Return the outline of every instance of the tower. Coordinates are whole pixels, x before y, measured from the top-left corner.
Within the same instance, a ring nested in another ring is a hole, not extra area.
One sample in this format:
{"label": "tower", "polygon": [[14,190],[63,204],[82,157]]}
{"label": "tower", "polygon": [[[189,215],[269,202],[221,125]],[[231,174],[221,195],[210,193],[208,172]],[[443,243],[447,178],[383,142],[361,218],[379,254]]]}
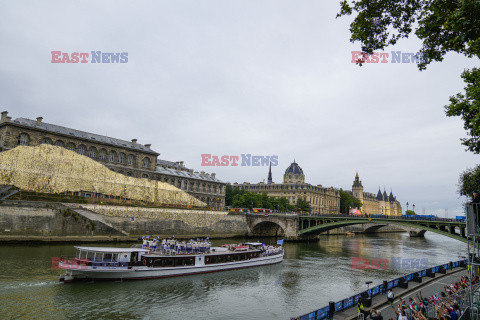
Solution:
{"label": "tower", "polygon": [[352,191],[353,195],[355,198],[359,199],[363,206],[364,201],[363,196],[363,191],[364,189],[361,180],[359,180],[359,176],[357,171],[352,187]]}
{"label": "tower", "polygon": [[284,176],[284,183],[287,184],[291,184],[289,183],[296,184],[300,184],[305,182],[305,177],[302,168],[294,161],[286,170]]}
{"label": "tower", "polygon": [[269,172],[267,182],[267,184],[271,184],[273,183],[272,178],[271,166],[271,162],[270,161]]}

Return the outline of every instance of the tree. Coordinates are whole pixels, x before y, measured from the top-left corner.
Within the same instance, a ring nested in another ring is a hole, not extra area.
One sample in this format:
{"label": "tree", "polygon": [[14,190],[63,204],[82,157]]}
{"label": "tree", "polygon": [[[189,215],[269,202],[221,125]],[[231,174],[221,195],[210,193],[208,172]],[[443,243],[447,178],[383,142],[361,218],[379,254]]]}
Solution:
{"label": "tree", "polygon": [[307,201],[301,198],[298,198],[296,205],[297,210],[294,211],[311,212],[311,209],[310,202]]}
{"label": "tree", "polygon": [[480,58],[480,27],[479,23],[480,11],[480,2],[476,0],[450,1],[446,0],[351,0],[342,0],[340,4],[340,11],[336,17],[350,15],[354,12],[358,13],[350,26],[351,42],[361,42],[363,52],[372,54],[374,50],[383,49],[389,45],[394,45],[400,38],[408,38],[415,27],[414,33],[423,43],[419,53],[428,58],[418,62],[418,66],[422,71],[432,61],[442,61],[445,54],[450,51],[460,53],[470,57],[476,56]]}
{"label": "tree", "polygon": [[[422,42],[422,47],[419,51],[419,58],[424,58],[417,61],[418,68],[423,71],[431,61],[441,61],[448,52],[456,52],[469,57],[480,57],[480,1],[476,0],[449,1],[445,0],[344,0],[340,2],[340,11],[336,17],[348,15],[356,12],[357,14],[350,26],[351,42],[360,42],[363,52],[371,54],[376,50],[383,49],[389,45],[394,45],[400,38],[406,38],[413,32]],[[450,98],[451,104],[445,107],[447,116],[461,116],[465,124],[464,126],[471,138],[461,140],[470,152],[480,153],[480,71],[475,68],[463,72],[462,77],[467,84],[465,95],[459,94]],[[356,62],[361,65],[365,62],[364,57]]]}
{"label": "tree", "polygon": [[406,213],[406,215],[416,215],[416,213],[412,210],[407,210]]}
{"label": "tree", "polygon": [[349,213],[349,209],[350,207],[355,208],[361,208],[362,204],[359,199],[358,199],[346,191],[342,189],[340,189],[340,212],[343,214],[347,214]]}
{"label": "tree", "polygon": [[225,206],[232,206],[234,197],[238,194],[241,195],[245,193],[245,190],[238,187],[233,187],[229,182],[226,186],[225,195]]}
{"label": "tree", "polygon": [[474,67],[473,69],[464,71],[461,76],[467,84],[465,88],[466,94],[459,93],[455,96],[450,97],[450,105],[445,106],[447,116],[460,116],[464,122],[464,128],[467,132],[470,138],[461,138],[462,144],[466,146],[468,150],[476,154],[480,154],[480,69]]}
{"label": "tree", "polygon": [[480,165],[478,165],[474,168],[468,169],[460,174],[459,181],[459,186],[458,193],[461,195],[468,196],[472,195],[473,191],[479,191],[480,187]]}

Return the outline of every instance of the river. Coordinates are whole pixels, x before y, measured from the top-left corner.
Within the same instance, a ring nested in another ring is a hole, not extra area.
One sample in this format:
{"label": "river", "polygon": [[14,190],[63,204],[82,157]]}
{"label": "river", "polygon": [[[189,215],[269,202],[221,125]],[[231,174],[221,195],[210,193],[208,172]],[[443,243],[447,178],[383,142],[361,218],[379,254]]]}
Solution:
{"label": "river", "polygon": [[[366,270],[352,268],[352,257],[367,259],[429,259],[421,262],[432,266],[460,259],[466,253],[466,245],[458,241],[428,232],[424,238],[411,238],[405,233],[345,236],[326,236],[315,242],[305,243],[285,243],[285,260],[280,264],[262,267],[174,278],[118,282],[105,282],[64,284],[57,281],[62,270],[51,269],[51,257],[74,254],[73,245],[0,245],[0,319],[223,319],[285,319],[305,313],[326,305],[332,300],[338,301],[366,288],[365,281],[372,281],[374,285],[418,269],[392,269],[390,264],[388,269]],[[213,244],[233,243],[229,240],[215,240]],[[272,244],[274,239],[258,239]]]}

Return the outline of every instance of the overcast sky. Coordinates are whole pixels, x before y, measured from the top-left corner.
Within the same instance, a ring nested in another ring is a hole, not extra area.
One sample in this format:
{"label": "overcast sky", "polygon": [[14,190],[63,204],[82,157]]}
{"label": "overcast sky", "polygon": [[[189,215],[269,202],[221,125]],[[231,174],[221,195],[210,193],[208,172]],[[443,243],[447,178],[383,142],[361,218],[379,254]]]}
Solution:
{"label": "overcast sky", "polygon": [[[279,165],[272,168],[274,182],[282,182],[284,171],[295,158],[303,169],[308,183],[350,189],[357,169],[366,191],[376,193],[379,187],[392,190],[405,209],[405,203],[416,204],[416,212],[453,216],[462,212],[462,199],[456,194],[459,173],[477,163],[479,157],[465,151],[459,140],[465,133],[461,119],[445,117],[444,109],[449,97],[463,90],[462,71],[475,65],[479,61],[448,53],[443,63],[432,63],[426,71],[420,72],[414,64],[371,64],[360,67],[351,63],[351,50],[359,50],[360,45],[349,43],[349,18],[334,19],[339,8],[338,1],[244,1],[232,0],[204,1],[116,1],[1,1],[0,7],[0,107],[13,117],[42,118],[47,122],[128,140],[136,137],[141,144],[151,143],[162,159],[185,162],[186,166],[199,171],[215,172],[220,180],[232,182],[260,182],[267,178],[268,167],[201,167],[201,154],[224,155],[278,155]],[[128,64],[51,64],[51,50],[65,52],[128,52]],[[384,51],[417,52],[421,45],[417,38],[411,37]]]}

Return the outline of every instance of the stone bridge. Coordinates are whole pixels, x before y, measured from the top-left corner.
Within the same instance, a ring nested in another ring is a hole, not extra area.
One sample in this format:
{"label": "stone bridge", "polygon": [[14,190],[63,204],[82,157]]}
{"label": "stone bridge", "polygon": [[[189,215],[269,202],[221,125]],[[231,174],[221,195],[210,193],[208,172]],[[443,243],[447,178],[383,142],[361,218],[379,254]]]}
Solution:
{"label": "stone bridge", "polygon": [[374,232],[383,227],[388,226],[397,226],[405,231],[409,232],[410,236],[423,236],[425,232],[429,231],[461,241],[466,242],[465,230],[466,228],[466,223],[452,219],[447,219],[437,218],[433,220],[408,219],[401,217],[389,217],[373,218],[362,216],[328,215],[324,216],[302,216],[295,214],[248,214],[247,219],[248,231],[249,235],[268,236],[282,236],[290,240],[298,240],[312,238],[320,233],[337,228],[354,225],[369,225],[363,232]]}

